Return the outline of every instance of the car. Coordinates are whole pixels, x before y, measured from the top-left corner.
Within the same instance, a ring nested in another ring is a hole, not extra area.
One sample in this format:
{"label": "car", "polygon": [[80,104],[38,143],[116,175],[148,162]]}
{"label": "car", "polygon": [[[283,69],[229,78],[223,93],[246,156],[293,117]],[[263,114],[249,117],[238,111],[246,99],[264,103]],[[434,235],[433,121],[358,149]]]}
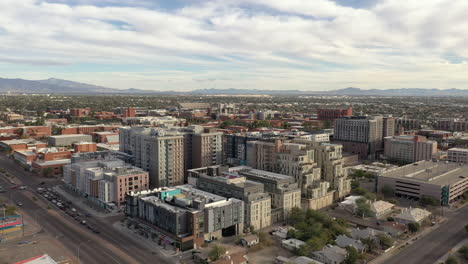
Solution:
{"label": "car", "polygon": [[93,232],[98,234],[101,232],[97,229],[92,229]]}
{"label": "car", "polygon": [[91,217],[91,214],[90,213],[86,213],[85,216],[87,217]]}
{"label": "car", "polygon": [[56,204],[58,202],[55,200],[50,201],[54,204]]}
{"label": "car", "polygon": [[24,190],[28,187],[24,186],[22,186],[17,189],[19,190]]}
{"label": "car", "polygon": [[12,186],[11,185],[10,189],[17,189],[19,187],[16,185]]}
{"label": "car", "polygon": [[74,208],[72,208],[71,211],[76,212],[76,209]]}
{"label": "car", "polygon": [[56,205],[59,207],[62,207],[62,204],[59,202],[58,201]]}
{"label": "car", "polygon": [[86,225],[87,222],[84,220],[80,222],[82,225]]}
{"label": "car", "polygon": [[45,184],[44,180],[43,182],[40,182],[39,185],[44,185]]}
{"label": "car", "polygon": [[75,216],[74,219],[79,222],[81,222],[81,219],[79,217]]}
{"label": "car", "polygon": [[82,216],[84,215],[80,213],[77,213],[77,215],[81,217]]}
{"label": "car", "polygon": [[21,202],[17,202],[18,207],[19,206],[22,206],[24,204]]}

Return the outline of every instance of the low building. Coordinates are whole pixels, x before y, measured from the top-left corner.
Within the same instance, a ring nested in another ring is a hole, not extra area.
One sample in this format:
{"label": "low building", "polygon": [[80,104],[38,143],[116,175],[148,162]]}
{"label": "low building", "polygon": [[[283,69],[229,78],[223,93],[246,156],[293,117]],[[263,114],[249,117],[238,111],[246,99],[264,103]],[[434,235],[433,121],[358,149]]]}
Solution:
{"label": "low building", "polygon": [[418,200],[425,196],[429,196],[439,200],[441,204],[446,205],[451,203],[461,197],[468,189],[468,164],[461,164],[445,162],[427,161],[421,161],[404,166],[396,168],[379,174],[376,185],[377,191],[381,191],[384,186],[388,187],[394,190],[394,194],[398,197],[404,197],[409,199]]}
{"label": "low building", "polygon": [[447,159],[449,162],[462,163],[468,163],[468,148],[452,148],[447,151],[448,155]]}
{"label": "low building", "polygon": [[37,256],[27,259],[18,262],[12,263],[15,264],[57,264],[57,262],[47,254],[43,254],[38,256]]}
{"label": "low building", "polygon": [[336,245],[342,248],[344,248],[349,247],[347,246],[354,247],[358,252],[362,252],[361,253],[365,251],[366,247],[360,240],[357,240],[349,237],[345,235],[339,235],[335,240]]}
{"label": "low building", "polygon": [[379,201],[372,202],[370,207],[372,214],[373,217],[380,218],[392,212],[392,210],[394,206],[394,204],[389,203],[385,201],[379,200]]}
{"label": "low building", "polygon": [[393,222],[385,222],[380,225],[383,231],[389,234],[393,237],[397,237],[401,235],[407,231],[407,225],[401,223]]}
{"label": "low building", "polygon": [[13,140],[8,140],[0,141],[0,147],[5,150],[9,151],[28,150],[47,147],[47,143],[41,141],[37,141],[34,139],[11,139]]}
{"label": "low building", "polygon": [[243,221],[244,203],[240,200],[233,198],[229,199],[200,190],[188,185],[182,185],[172,188],[162,188],[139,192],[130,193],[126,199],[126,214],[130,218],[146,228],[150,233],[166,243],[173,243],[179,250],[187,250],[201,247],[205,242],[223,237],[242,233],[243,227]]}
{"label": "low building", "polygon": [[279,256],[275,258],[275,264],[323,264],[323,263],[307,257],[305,256],[294,257],[288,258],[281,256]]}
{"label": "low building", "polygon": [[356,201],[363,198],[363,196],[349,196],[345,198],[346,199],[338,204],[339,208],[350,212],[353,213],[355,213],[357,206]]}
{"label": "low building", "polygon": [[376,176],[383,172],[399,167],[397,165],[387,164],[379,162],[374,162],[370,164],[361,164],[349,167],[347,167],[348,171],[349,174],[353,173],[357,171],[362,171]]}
{"label": "low building", "polygon": [[347,250],[342,248],[335,245],[326,245],[322,250],[318,251],[312,252],[312,258],[323,263],[328,264],[334,264],[343,263],[347,256]]}
{"label": "low building", "polygon": [[282,247],[288,250],[293,251],[300,249],[300,247],[306,244],[305,242],[294,238],[289,238],[291,239],[286,239],[281,242]]}
{"label": "low building", "polygon": [[50,136],[48,139],[48,144],[51,146],[71,146],[76,143],[83,142],[92,142],[92,138],[91,135],[81,134],[68,134],[66,135],[60,135]]}
{"label": "low building", "polygon": [[97,150],[97,144],[93,142],[79,142],[73,144],[74,150],[75,153],[86,152],[96,152]]}
{"label": "low building", "polygon": [[423,209],[417,208],[404,208],[399,214],[394,217],[395,221],[403,224],[416,223],[420,224],[430,216],[431,214],[430,212]]}
{"label": "low building", "polygon": [[249,235],[247,235],[241,238],[240,241],[241,244],[246,247],[250,247],[258,244],[259,242],[259,237],[257,235],[253,234]]}
{"label": "low building", "polygon": [[378,240],[377,237],[378,234],[382,234],[385,232],[371,228],[367,228],[363,229],[359,228],[352,228],[351,231],[351,237],[354,239],[358,240],[367,239],[371,238],[377,241]]}

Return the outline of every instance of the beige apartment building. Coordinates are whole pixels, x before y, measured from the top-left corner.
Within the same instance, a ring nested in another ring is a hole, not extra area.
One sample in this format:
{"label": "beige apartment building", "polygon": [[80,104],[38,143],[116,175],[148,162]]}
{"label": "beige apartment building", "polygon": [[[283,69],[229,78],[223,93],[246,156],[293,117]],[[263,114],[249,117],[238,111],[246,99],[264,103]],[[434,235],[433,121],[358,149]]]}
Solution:
{"label": "beige apartment building", "polygon": [[437,151],[437,142],[435,141],[427,140],[427,138],[423,136],[395,136],[391,137],[386,137],[384,140],[384,155],[388,158],[406,162],[414,162],[422,160],[430,160],[436,155]]}
{"label": "beige apartment building", "polygon": [[452,148],[448,150],[448,160],[449,162],[464,163],[468,163],[468,148]]}

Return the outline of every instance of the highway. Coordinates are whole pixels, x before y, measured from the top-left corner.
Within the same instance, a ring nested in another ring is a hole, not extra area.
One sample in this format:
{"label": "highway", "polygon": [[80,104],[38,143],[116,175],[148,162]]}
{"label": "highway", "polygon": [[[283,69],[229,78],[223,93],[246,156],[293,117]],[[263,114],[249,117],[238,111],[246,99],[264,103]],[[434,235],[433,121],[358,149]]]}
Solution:
{"label": "highway", "polygon": [[464,228],[464,225],[468,224],[468,206],[464,207],[450,216],[449,220],[433,231],[399,252],[394,256],[383,263],[388,264],[400,264],[404,263],[407,264],[434,263],[459,242],[468,237],[467,233]]}
{"label": "highway", "polygon": [[[36,219],[46,232],[54,236],[76,255],[80,252],[80,257],[81,263],[88,264],[116,263],[120,264],[129,263],[175,263],[175,261],[151,252],[141,247],[128,238],[126,234],[123,234],[117,231],[111,226],[119,218],[105,218],[91,217],[85,219],[90,225],[98,229],[101,233],[95,234],[56,208],[48,210],[34,202],[27,194],[30,190],[37,197],[41,197],[35,191],[39,183],[43,181],[44,179],[25,171],[3,155],[0,155],[0,166],[24,183],[21,184],[29,187],[29,191],[12,190],[7,187],[9,193],[3,195],[10,196],[15,203],[19,202],[23,203],[21,209]],[[0,177],[1,185],[7,186],[11,185],[2,177]],[[47,185],[54,184],[60,183],[57,181],[47,181]]]}

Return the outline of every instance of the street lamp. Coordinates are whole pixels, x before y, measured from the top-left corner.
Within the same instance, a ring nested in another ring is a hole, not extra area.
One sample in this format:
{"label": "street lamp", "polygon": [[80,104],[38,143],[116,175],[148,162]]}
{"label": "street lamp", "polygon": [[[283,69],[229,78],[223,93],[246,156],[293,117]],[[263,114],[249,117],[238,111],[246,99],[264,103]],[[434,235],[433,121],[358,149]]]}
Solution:
{"label": "street lamp", "polygon": [[92,241],[88,239],[88,240],[80,242],[78,245],[77,254],[79,264],[81,264],[80,255],[80,249],[82,244],[85,243],[91,242]]}

